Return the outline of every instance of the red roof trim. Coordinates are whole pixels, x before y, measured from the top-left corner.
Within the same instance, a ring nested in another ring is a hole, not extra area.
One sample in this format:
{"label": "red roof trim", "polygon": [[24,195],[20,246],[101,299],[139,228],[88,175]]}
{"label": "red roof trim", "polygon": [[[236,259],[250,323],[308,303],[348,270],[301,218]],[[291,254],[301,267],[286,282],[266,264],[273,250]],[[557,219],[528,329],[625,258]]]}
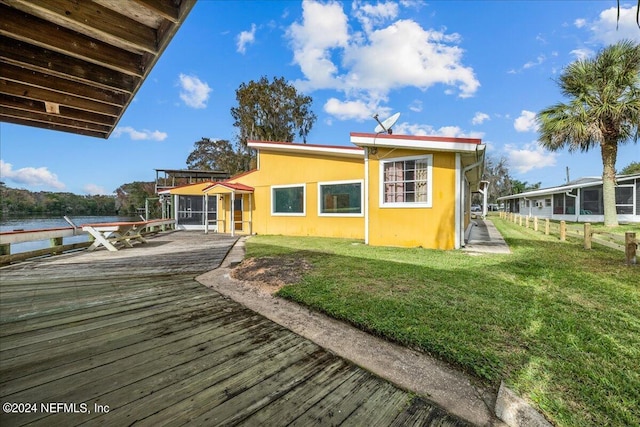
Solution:
{"label": "red roof trim", "polygon": [[350,133],[350,137],[366,137],[380,139],[387,139],[391,140],[396,139],[400,139],[422,141],[453,142],[451,143],[464,143],[481,144],[481,139],[475,138],[441,137],[443,136],[426,136],[404,135],[391,135],[383,133],[382,134],[364,133],[359,133],[354,132]]}
{"label": "red roof trim", "polygon": [[344,149],[358,151],[363,151],[363,149],[359,147],[345,146],[338,145],[312,144],[306,144],[287,142],[262,141],[259,140],[249,140],[248,143],[252,143],[269,144],[277,146],[284,146],[307,147],[317,148],[334,149]]}
{"label": "red roof trim", "polygon": [[257,171],[257,169],[253,169],[251,170],[239,173],[225,180],[221,182],[231,182],[231,181],[244,176],[248,175]]}
{"label": "red roof trim", "polygon": [[255,188],[239,183],[234,183],[228,182],[224,181],[226,182],[218,182],[202,190],[205,192],[208,190],[217,186],[221,186],[233,190],[244,191],[248,191],[253,192]]}
{"label": "red roof trim", "polygon": [[209,184],[214,184],[217,182],[215,181],[207,180],[209,181],[205,181],[194,183],[186,184],[178,186],[167,188],[167,189],[160,192],[160,193],[169,192],[174,190],[198,185]]}

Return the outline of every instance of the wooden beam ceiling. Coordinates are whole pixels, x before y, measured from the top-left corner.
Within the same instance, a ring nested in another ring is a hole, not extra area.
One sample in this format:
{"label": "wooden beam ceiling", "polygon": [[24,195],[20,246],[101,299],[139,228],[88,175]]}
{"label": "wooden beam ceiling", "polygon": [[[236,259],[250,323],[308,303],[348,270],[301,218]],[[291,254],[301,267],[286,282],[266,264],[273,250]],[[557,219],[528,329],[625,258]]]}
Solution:
{"label": "wooden beam ceiling", "polygon": [[104,138],[108,138],[154,65],[195,4],[194,0],[0,0],[0,121]]}

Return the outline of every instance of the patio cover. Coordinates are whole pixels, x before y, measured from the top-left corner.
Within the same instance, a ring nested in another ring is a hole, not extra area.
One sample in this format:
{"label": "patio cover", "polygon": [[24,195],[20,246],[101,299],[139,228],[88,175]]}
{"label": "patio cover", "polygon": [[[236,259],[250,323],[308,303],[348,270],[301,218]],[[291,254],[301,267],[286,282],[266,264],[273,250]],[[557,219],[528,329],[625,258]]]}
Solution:
{"label": "patio cover", "polygon": [[[232,237],[235,235],[235,225],[233,221],[234,215],[234,202],[236,194],[248,194],[252,195],[254,192],[254,188],[240,183],[218,182],[204,189],[203,191],[205,195],[205,210],[206,214],[205,223],[205,233],[208,233],[208,226],[209,222],[208,213],[209,194],[222,195],[230,195],[231,199],[230,204],[231,211],[230,213],[231,223],[230,228]],[[253,197],[249,196],[249,234],[251,234],[252,224],[252,210]],[[216,219],[216,222],[222,222],[225,220]]]}
{"label": "patio cover", "polygon": [[153,67],[195,4],[196,0],[1,0],[0,5],[0,104],[0,121],[97,137],[108,138]]}

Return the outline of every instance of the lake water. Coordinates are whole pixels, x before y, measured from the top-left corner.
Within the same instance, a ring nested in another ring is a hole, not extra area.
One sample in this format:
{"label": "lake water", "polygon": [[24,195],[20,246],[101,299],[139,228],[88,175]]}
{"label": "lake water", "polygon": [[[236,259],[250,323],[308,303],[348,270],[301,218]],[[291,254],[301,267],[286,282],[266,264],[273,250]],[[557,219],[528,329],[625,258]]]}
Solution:
{"label": "lake water", "polygon": [[[0,232],[19,230],[30,230],[69,227],[72,226],[62,217],[17,217],[15,218],[4,218],[0,220]],[[141,217],[117,216],[69,216],[69,219],[78,227],[84,224],[125,221],[139,221]],[[12,254],[47,248],[50,244],[49,240],[44,240],[40,241],[27,242],[10,245]],[[66,237],[63,242],[64,244],[81,243],[89,240],[89,235],[80,235],[78,236]]]}

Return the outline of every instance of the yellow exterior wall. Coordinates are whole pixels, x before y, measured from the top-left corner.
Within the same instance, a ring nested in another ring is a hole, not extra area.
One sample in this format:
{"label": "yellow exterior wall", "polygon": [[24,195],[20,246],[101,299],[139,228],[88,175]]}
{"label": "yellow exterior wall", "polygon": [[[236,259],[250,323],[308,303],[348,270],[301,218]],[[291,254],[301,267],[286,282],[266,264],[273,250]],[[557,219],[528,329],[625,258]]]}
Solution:
{"label": "yellow exterior wall", "polygon": [[[369,244],[379,246],[421,247],[446,250],[455,249],[456,154],[449,152],[433,152],[414,150],[378,148],[377,154],[370,156],[368,162],[369,194],[364,194],[362,204],[368,204],[369,234]],[[328,153],[292,153],[262,149],[259,153],[259,169],[229,180],[230,183],[240,183],[254,188],[254,194],[235,195],[243,198],[243,221],[252,221],[251,231],[247,222],[241,230],[235,230],[239,234],[251,233],[278,235],[333,237],[365,239],[365,216],[348,217],[318,215],[318,182],[359,181],[365,186],[365,159],[333,156]],[[431,193],[432,207],[380,207],[380,162],[400,158],[428,155],[432,155]],[[271,211],[272,186],[299,184],[305,187],[305,216],[273,215]],[[219,223],[219,232],[229,233],[231,229],[231,196],[228,189],[220,187],[210,193],[210,204],[218,198],[218,217],[226,219],[224,223]],[[202,183],[171,190],[171,194],[192,195],[201,195],[204,188],[211,184]],[[466,227],[470,218],[466,216],[462,219]]]}
{"label": "yellow exterior wall", "polygon": [[208,187],[212,185],[212,182],[203,182],[201,183],[192,184],[173,188],[169,191],[171,195],[192,195],[203,196],[203,190]]}
{"label": "yellow exterior wall", "polygon": [[[369,178],[369,244],[377,246],[392,246],[419,247],[448,250],[455,248],[455,196],[456,192],[455,165],[455,153],[432,152],[379,148],[375,155],[370,155],[368,164]],[[380,162],[398,158],[418,156],[427,154],[433,154],[432,173],[432,208],[412,208],[380,207],[380,188],[381,184],[380,167]]]}
{"label": "yellow exterior wall", "polygon": [[[364,171],[363,158],[336,157],[317,153],[310,155],[302,153],[271,152],[266,150],[259,150],[259,169],[229,181],[247,185],[255,188],[253,202],[253,232],[260,234],[333,237],[364,239],[364,215],[356,217],[318,216],[318,182],[363,180]],[[306,211],[304,216],[289,216],[271,215],[271,185],[305,184],[305,207]],[[244,206],[248,210],[248,202]]]}

